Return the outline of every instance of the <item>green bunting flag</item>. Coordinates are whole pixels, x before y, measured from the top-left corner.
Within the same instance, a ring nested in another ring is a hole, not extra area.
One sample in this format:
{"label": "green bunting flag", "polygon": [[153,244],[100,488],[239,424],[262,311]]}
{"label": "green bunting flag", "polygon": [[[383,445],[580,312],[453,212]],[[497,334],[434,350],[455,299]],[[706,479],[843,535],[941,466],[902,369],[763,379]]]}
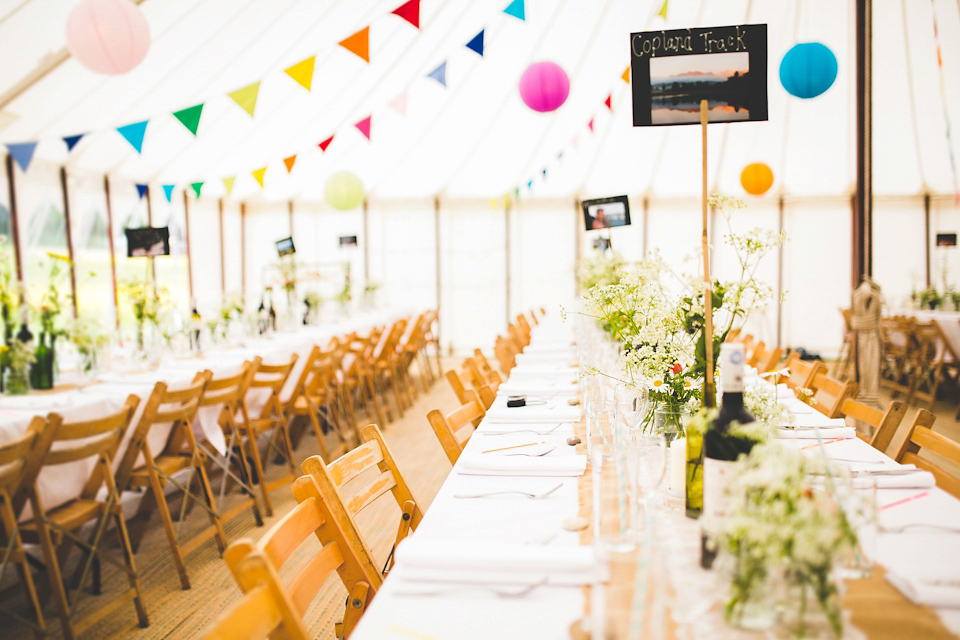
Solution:
{"label": "green bunting flag", "polygon": [[205,104],[201,103],[188,108],[173,112],[173,115],[196,137],[202,110]]}
{"label": "green bunting flag", "polygon": [[196,199],[200,197],[201,192],[204,182],[196,182],[189,184],[194,191],[196,195]]}

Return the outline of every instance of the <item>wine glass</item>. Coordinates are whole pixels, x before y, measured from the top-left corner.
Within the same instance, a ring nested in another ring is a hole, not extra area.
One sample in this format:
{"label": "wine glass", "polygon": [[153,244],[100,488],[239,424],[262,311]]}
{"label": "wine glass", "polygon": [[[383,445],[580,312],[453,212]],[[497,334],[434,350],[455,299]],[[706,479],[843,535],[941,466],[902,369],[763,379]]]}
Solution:
{"label": "wine glass", "polygon": [[635,462],[635,475],[639,501],[646,511],[652,497],[663,480],[666,471],[667,451],[666,437],[662,434],[635,433],[631,443],[631,456]]}
{"label": "wine glass", "polygon": [[640,431],[640,427],[647,415],[649,408],[648,390],[646,386],[637,384],[619,383],[615,389],[615,397],[617,420],[618,437],[623,438],[626,433]]}

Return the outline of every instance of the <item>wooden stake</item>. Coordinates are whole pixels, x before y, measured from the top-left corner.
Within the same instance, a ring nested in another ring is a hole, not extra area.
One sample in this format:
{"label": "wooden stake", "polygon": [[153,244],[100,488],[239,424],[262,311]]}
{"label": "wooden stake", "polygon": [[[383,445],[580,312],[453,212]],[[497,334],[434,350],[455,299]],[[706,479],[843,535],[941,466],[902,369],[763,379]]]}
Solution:
{"label": "wooden stake", "polygon": [[710,408],[715,407],[715,399],[713,362],[712,287],[710,271],[708,228],[707,136],[708,112],[708,101],[704,99],[700,103],[700,117],[702,133],[702,244],[704,279],[704,331],[706,367],[704,384],[703,403],[705,407]]}

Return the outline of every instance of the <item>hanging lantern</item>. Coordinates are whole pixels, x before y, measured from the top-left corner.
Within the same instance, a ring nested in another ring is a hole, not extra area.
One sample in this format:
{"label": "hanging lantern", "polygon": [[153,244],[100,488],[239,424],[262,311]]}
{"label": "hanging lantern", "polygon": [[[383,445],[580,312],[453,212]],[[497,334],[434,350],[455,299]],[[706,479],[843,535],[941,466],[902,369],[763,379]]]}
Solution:
{"label": "hanging lantern", "polygon": [[330,176],[325,185],[324,193],[326,201],[333,207],[339,210],[352,210],[363,202],[365,195],[363,185],[359,177],[349,171],[341,171]]}
{"label": "hanging lantern", "polygon": [[520,80],[519,87],[521,98],[527,106],[535,111],[542,112],[554,111],[562,105],[568,97],[570,86],[569,78],[562,68],[553,62],[544,61],[532,64],[525,70]]}
{"label": "hanging lantern", "polygon": [[818,96],[831,87],[836,78],[838,69],[837,59],[831,50],[821,43],[812,42],[796,44],[786,53],[782,59],[779,71],[781,83],[788,93],[797,97],[807,99]]}
{"label": "hanging lantern", "polygon": [[763,163],[750,163],[742,170],[740,178],[741,184],[746,192],[752,195],[761,195],[768,191],[772,185],[774,180],[773,173],[769,166]]}
{"label": "hanging lantern", "polygon": [[66,25],[67,45],[73,57],[90,70],[100,73],[114,75],[126,73],[136,67],[144,58],[150,45],[149,27],[139,7],[129,0],[82,0],[69,14]]}

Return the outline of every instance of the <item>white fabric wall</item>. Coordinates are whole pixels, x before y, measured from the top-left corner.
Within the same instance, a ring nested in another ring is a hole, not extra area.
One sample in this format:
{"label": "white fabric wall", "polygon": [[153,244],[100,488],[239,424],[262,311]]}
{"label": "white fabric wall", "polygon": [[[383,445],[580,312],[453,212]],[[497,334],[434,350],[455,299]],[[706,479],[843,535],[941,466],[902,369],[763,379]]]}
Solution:
{"label": "white fabric wall", "polygon": [[369,204],[368,241],[370,274],[369,281],[380,285],[375,298],[381,304],[424,309],[437,307],[436,234],[434,203],[429,200],[382,202],[374,200]]}
{"label": "white fabric wall", "polygon": [[[939,291],[943,291],[945,279],[947,287],[956,290],[960,290],[960,247],[944,248],[939,248],[935,246],[936,233],[960,233],[960,205],[951,198],[938,198],[931,201],[931,213],[930,234],[931,250],[930,267],[931,285],[935,286]],[[923,275],[921,272],[919,281],[921,289],[923,285]]]}
{"label": "white fabric wall", "polygon": [[189,205],[190,257],[193,279],[193,289],[199,311],[204,318],[214,319],[219,313],[223,299],[223,286],[221,278],[219,214],[217,201],[209,198],[190,199]]}
{"label": "white fabric wall", "polygon": [[[579,238],[579,227],[582,223],[582,216],[570,201],[521,202],[510,213],[510,314],[512,318],[531,309],[547,308],[548,313],[557,314],[561,305],[569,309],[575,299],[575,245]],[[473,345],[489,348],[491,343]]]}
{"label": "white fabric wall", "polygon": [[[242,293],[242,228],[240,208],[240,204],[235,201],[224,201],[223,218],[223,236],[225,276],[224,291],[228,294],[237,294]],[[252,301],[246,300],[248,305]]]}
{"label": "white fabric wall", "polygon": [[[901,309],[909,307],[911,291],[925,287],[926,261],[925,255],[924,206],[922,198],[884,198],[874,200],[873,278],[881,287],[885,302],[890,309]],[[932,254],[937,252],[933,247]]]}

